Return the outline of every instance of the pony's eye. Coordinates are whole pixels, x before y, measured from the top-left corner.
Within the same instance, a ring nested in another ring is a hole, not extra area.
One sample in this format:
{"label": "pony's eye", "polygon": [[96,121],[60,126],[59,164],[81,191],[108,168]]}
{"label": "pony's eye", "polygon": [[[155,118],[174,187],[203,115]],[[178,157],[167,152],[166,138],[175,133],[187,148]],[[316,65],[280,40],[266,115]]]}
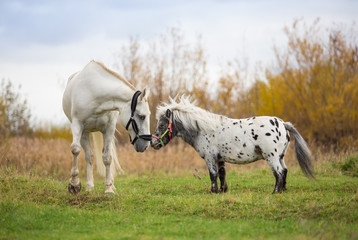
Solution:
{"label": "pony's eye", "polygon": [[139,119],[141,120],[145,120],[145,115],[139,115]]}

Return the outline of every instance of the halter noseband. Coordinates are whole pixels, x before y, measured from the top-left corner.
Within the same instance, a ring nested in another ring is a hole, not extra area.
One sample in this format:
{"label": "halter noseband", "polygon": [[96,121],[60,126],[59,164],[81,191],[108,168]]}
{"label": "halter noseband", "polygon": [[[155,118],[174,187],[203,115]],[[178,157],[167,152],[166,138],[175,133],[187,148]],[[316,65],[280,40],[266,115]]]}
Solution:
{"label": "halter noseband", "polygon": [[172,137],[172,121],[170,118],[167,130],[159,137],[153,134],[152,137],[153,137],[159,140],[161,145],[164,146],[164,144],[162,140],[164,136],[168,133],[169,138],[169,142],[168,143],[171,141]]}
{"label": "halter noseband", "polygon": [[134,113],[136,109],[137,103],[138,98],[141,93],[140,91],[136,91],[134,95],[133,96],[131,103],[131,116],[126,126],[126,128],[127,132],[130,125],[131,124],[133,129],[136,134],[135,138],[130,142],[133,144],[140,138],[146,141],[151,141],[151,137],[153,137],[149,134],[139,135],[138,132],[139,134],[138,126],[134,118]]}

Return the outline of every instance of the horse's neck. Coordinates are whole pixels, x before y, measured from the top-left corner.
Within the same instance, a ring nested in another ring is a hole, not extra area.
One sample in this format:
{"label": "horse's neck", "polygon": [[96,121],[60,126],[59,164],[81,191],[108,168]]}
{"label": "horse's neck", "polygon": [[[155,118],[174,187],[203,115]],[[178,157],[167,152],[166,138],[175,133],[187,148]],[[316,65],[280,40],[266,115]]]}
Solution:
{"label": "horse's neck", "polygon": [[105,69],[100,65],[91,62],[91,63],[86,70],[87,72],[86,85],[90,86],[93,97],[96,102],[101,110],[105,111],[118,110],[120,113],[123,108],[127,106],[129,101],[131,101],[133,95],[135,91],[134,88]]}

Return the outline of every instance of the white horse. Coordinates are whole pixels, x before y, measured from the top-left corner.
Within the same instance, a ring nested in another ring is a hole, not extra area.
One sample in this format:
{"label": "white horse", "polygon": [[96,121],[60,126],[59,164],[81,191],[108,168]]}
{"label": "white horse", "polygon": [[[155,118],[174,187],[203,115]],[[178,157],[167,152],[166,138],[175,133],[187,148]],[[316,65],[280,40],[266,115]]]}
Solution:
{"label": "white horse", "polygon": [[[78,193],[81,189],[78,166],[78,156],[80,152],[80,145],[84,149],[87,166],[87,175],[86,190],[90,191],[94,188],[93,175],[93,154],[90,143],[90,132],[100,131],[103,135],[103,145],[102,156],[105,167],[105,173],[106,177],[105,181],[106,193],[114,193],[114,163],[111,170],[111,163],[113,158],[118,169],[121,169],[116,156],[114,140],[114,135],[116,128],[117,118],[119,123],[127,128],[132,143],[137,152],[143,152],[149,147],[150,135],[145,135],[142,133],[150,133],[149,118],[150,120],[150,112],[147,99],[149,94],[148,90],[139,91],[122,77],[99,62],[91,61],[85,66],[83,70],[74,74],[69,79],[63,97],[63,108],[64,112],[71,123],[71,129],[73,137],[73,141],[71,145],[71,151],[73,155],[73,162],[68,189],[70,193]],[[97,168],[101,166],[100,159],[96,156]],[[99,142],[97,138],[94,144]]]}
{"label": "white horse", "polygon": [[284,161],[285,154],[290,141],[290,137],[288,131],[292,133],[295,139],[295,145],[296,155],[301,169],[306,176],[315,178],[311,167],[312,157],[310,152],[303,138],[291,123],[283,121],[276,117],[255,117],[244,119],[232,119],[222,116],[210,113],[192,104],[187,97],[182,97],[178,103],[173,100],[168,104],[164,104],[157,108],[157,115],[158,123],[150,145],[155,149],[159,149],[170,142],[173,137],[178,136],[195,148],[201,157],[205,160],[208,167],[212,184],[211,191],[215,193],[219,192],[217,181],[218,176],[221,183],[220,191],[227,192],[225,162],[237,164],[244,164],[253,162],[261,159],[265,159],[271,168],[275,177],[276,181],[274,192],[281,192],[286,189],[287,168]]}

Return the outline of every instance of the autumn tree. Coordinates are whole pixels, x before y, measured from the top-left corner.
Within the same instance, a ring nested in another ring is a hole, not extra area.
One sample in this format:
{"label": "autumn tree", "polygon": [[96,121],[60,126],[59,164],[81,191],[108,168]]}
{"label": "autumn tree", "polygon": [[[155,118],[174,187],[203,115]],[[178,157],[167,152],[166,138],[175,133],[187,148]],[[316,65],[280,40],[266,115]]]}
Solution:
{"label": "autumn tree", "polygon": [[338,146],[351,145],[358,137],[358,46],[355,37],[356,31],[353,26],[349,31],[344,31],[344,27],[338,26],[323,31],[317,19],[310,27],[302,21],[296,20],[290,27],[286,27],[285,32],[288,39],[287,49],[275,48],[276,58],[276,67],[267,69],[266,77],[267,83],[259,82],[248,92],[258,91],[259,99],[259,107],[256,112],[257,114],[272,115],[277,115],[288,121],[294,122],[307,137],[320,143],[331,144]]}

